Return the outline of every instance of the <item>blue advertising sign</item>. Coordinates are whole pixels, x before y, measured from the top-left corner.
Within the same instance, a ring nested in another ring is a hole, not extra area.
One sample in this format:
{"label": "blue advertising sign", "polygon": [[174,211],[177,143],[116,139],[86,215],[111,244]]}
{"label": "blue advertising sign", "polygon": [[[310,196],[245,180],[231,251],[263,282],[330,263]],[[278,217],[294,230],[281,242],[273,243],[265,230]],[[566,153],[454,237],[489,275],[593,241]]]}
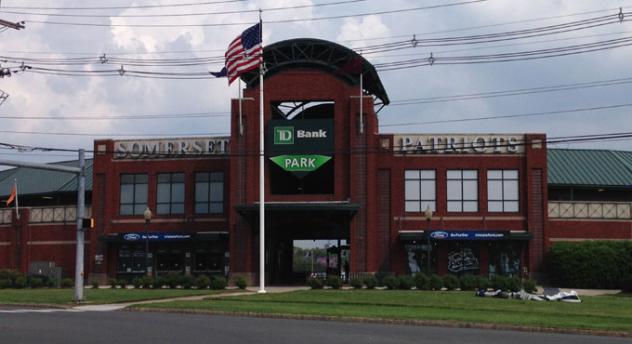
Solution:
{"label": "blue advertising sign", "polygon": [[430,234],[430,238],[436,240],[503,240],[508,238],[510,232],[504,231],[431,231]]}
{"label": "blue advertising sign", "polygon": [[144,233],[122,233],[120,234],[124,241],[143,241],[147,240],[152,241],[172,241],[191,240],[194,234],[172,233],[147,233],[147,235]]}

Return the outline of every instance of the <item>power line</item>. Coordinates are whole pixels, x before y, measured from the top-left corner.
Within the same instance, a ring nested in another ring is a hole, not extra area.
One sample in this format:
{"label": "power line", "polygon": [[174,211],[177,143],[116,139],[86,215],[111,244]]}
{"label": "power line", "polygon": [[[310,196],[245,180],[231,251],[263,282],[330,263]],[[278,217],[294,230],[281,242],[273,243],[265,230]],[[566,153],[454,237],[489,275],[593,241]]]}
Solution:
{"label": "power line", "polygon": [[564,91],[589,88],[600,87],[628,84],[632,83],[632,76],[626,78],[622,78],[588,82],[565,84],[527,88],[488,92],[484,92],[446,96],[405,99],[391,101],[390,106],[402,106],[420,104],[460,101],[512,96],[543,93]]}
{"label": "power line", "polygon": [[632,103],[627,103],[625,104],[620,104],[599,106],[584,108],[577,108],[571,109],[540,112],[536,112],[520,114],[496,115],[481,116],[475,117],[466,117],[447,120],[423,121],[417,122],[397,123],[383,124],[379,127],[393,127],[417,125],[440,124],[448,123],[467,122],[502,119],[515,118],[520,118],[542,116],[547,116],[571,113],[617,109],[632,107]]}
{"label": "power line", "polygon": [[160,14],[118,14],[114,15],[106,14],[79,14],[57,13],[42,13],[0,10],[1,13],[38,16],[57,17],[103,18],[151,18],[174,17],[189,17],[202,16],[251,13],[268,12],[283,11],[288,10],[310,8],[314,8],[363,2],[368,0],[346,0],[344,1],[340,1],[324,3],[310,4],[256,9],[209,12],[174,13]]}
{"label": "power line", "polygon": [[[486,1],[488,0],[471,0],[461,2],[433,5],[402,9],[368,12],[356,14],[303,18],[293,19],[286,19],[265,21],[264,24],[276,24],[300,22],[308,22],[328,20],[333,20],[374,15],[392,14],[442,8],[472,4]],[[31,23],[57,25],[80,26],[105,27],[134,27],[157,28],[188,27],[210,27],[233,26],[246,26],[255,24],[256,22],[209,23],[191,24],[111,24],[106,24],[82,22],[74,22],[52,21],[42,20],[44,21],[27,20]]]}
{"label": "power line", "polygon": [[194,112],[190,113],[157,114],[120,115],[93,114],[80,116],[70,116],[66,115],[58,116],[49,116],[41,115],[37,116],[19,115],[0,115],[0,119],[34,120],[87,120],[91,121],[96,120],[144,120],[167,119],[209,118],[218,117],[226,117],[230,116],[230,112]]}
{"label": "power line", "polygon": [[[613,141],[632,139],[632,132],[617,132],[613,133],[602,133],[552,137],[547,137],[542,143],[549,145],[565,143],[571,144],[577,143]],[[317,151],[320,153],[342,155],[365,154],[393,154],[403,147],[400,145],[393,145],[391,149],[383,149],[379,147],[364,149],[353,148],[345,149],[338,149],[330,151]],[[27,146],[8,143],[0,143],[1,149],[11,149],[23,152],[77,152],[78,150],[74,149],[47,147]],[[217,158],[227,158],[243,156],[260,156],[260,150],[250,150],[252,151],[230,152],[221,155],[213,154],[196,154],[196,156],[212,157]],[[492,148],[514,146],[524,146],[532,143],[527,140],[520,140],[511,143],[505,142],[488,142],[482,146],[477,146],[477,148]],[[453,146],[459,149],[467,147],[467,143],[463,142],[454,142]],[[164,153],[163,156],[172,156],[181,157],[180,153]],[[420,147],[424,149],[432,147],[432,144],[421,144]],[[101,151],[98,153],[117,153],[113,151]],[[87,153],[94,153],[94,150],[86,150]],[[265,155],[270,156],[267,152]]]}
{"label": "power line", "polygon": [[190,3],[171,4],[151,5],[136,5],[118,6],[84,7],[58,7],[24,6],[3,6],[4,9],[19,10],[113,10],[136,9],[161,8],[182,7],[199,6],[243,2],[247,0],[221,0],[219,1],[200,2]]}

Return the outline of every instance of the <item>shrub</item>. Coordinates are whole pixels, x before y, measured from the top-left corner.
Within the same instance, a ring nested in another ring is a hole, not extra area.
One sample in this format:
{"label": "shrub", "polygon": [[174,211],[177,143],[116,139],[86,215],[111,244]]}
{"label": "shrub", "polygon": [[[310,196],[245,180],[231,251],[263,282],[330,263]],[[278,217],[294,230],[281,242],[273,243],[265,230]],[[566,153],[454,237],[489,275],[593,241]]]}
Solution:
{"label": "shrub", "polygon": [[409,290],[415,285],[415,281],[413,277],[409,275],[403,275],[398,277],[398,288],[402,290]]}
{"label": "shrub", "polygon": [[375,285],[380,286],[386,286],[385,281],[386,278],[390,276],[392,277],[394,275],[390,272],[383,271],[379,271],[375,273],[374,276],[376,278],[377,284]]}
{"label": "shrub", "polygon": [[454,275],[447,274],[443,278],[444,287],[448,290],[454,290],[458,288],[459,288],[459,278]]}
{"label": "shrub", "polygon": [[624,277],[632,274],[632,241],[587,241],[579,243],[556,243],[545,256],[544,267],[552,283],[556,286],[574,288],[620,288]]}
{"label": "shrub", "polygon": [[166,278],[162,276],[156,276],[152,284],[152,288],[156,289],[160,289],[167,284]]}
{"label": "shrub", "polygon": [[444,284],[444,283],[443,279],[439,276],[435,274],[434,274],[430,277],[429,284],[431,290],[440,290],[443,288]]}
{"label": "shrub", "polygon": [[321,278],[315,277],[310,277],[308,280],[308,285],[309,285],[311,289],[323,289],[324,285],[323,281]]}
{"label": "shrub", "polygon": [[13,282],[9,279],[4,278],[0,278],[0,289],[3,289],[10,288],[13,286]]}
{"label": "shrub", "polygon": [[97,280],[93,280],[91,283],[92,288],[94,289],[98,289],[99,287],[99,282]]}
{"label": "shrub", "polygon": [[363,287],[363,283],[362,279],[358,278],[351,278],[350,283],[351,286],[355,289],[362,289]]}
{"label": "shrub", "polygon": [[181,277],[179,274],[173,273],[168,273],[165,277],[165,283],[168,287],[173,289],[177,287],[180,283]]}
{"label": "shrub", "polygon": [[340,277],[336,275],[331,275],[333,276],[328,276],[326,280],[326,285],[332,288],[333,289],[340,289],[342,286],[342,281]]}
{"label": "shrub", "polygon": [[64,278],[61,280],[61,284],[60,284],[62,288],[72,288],[74,284],[74,280],[70,278]]}
{"label": "shrub", "polygon": [[14,282],[18,277],[23,276],[21,273],[13,270],[7,269],[3,269],[1,270],[0,271],[0,280],[9,280],[11,284],[12,286]]}
{"label": "shrub", "polygon": [[22,289],[27,287],[27,278],[21,275],[16,277],[13,283],[13,287],[18,289]]}
{"label": "shrub", "polygon": [[399,279],[396,277],[392,275],[388,275],[383,278],[383,284],[386,288],[390,290],[394,290],[398,288],[399,286]]}
{"label": "shrub", "polygon": [[118,284],[119,287],[123,289],[125,289],[127,287],[128,281],[125,279],[122,278],[117,280]]}
{"label": "shrub", "polygon": [[192,286],[194,281],[193,278],[193,277],[185,275],[183,276],[181,276],[180,279],[179,284],[185,289],[191,289]]}
{"label": "shrub", "polygon": [[118,285],[118,281],[115,279],[110,279],[108,282],[108,284],[112,287],[110,288],[115,289]]}
{"label": "shrub", "polygon": [[486,290],[491,287],[491,284],[490,279],[484,276],[477,276],[475,277],[476,283],[476,288],[480,289],[484,289]]}
{"label": "shrub", "polygon": [[244,290],[245,290],[247,286],[247,282],[245,278],[241,276],[236,279],[235,284],[239,289]]}
{"label": "shrub", "polygon": [[221,290],[226,288],[227,284],[226,278],[218,276],[214,276],[211,280],[210,285],[209,283],[209,288],[213,290]]}
{"label": "shrub", "polygon": [[632,274],[631,274],[622,279],[622,280],[620,283],[622,291],[627,293],[631,293],[632,291]]}
{"label": "shrub", "polygon": [[494,275],[496,276],[493,276],[490,282],[491,283],[491,287],[495,290],[500,290],[507,291],[509,290],[508,285],[508,278],[503,276],[498,275]]}
{"label": "shrub", "polygon": [[38,276],[30,276],[28,279],[28,284],[30,287],[31,288],[41,288],[47,285],[46,284],[45,278]]}
{"label": "shrub", "polygon": [[208,276],[202,275],[196,278],[194,283],[198,290],[199,289],[206,289],[208,288],[210,284],[210,280]]}
{"label": "shrub", "polygon": [[367,288],[368,289],[374,289],[377,285],[378,284],[377,280],[375,276],[374,276],[371,275],[364,278],[363,281]]}
{"label": "shrub", "polygon": [[143,285],[143,278],[141,277],[137,277],[132,280],[132,285],[137,289],[141,288]]}
{"label": "shrub", "polygon": [[520,291],[522,288],[522,282],[520,278],[513,276],[515,277],[509,277],[507,280],[507,291],[516,292]]}
{"label": "shrub", "polygon": [[476,289],[478,284],[478,282],[477,277],[470,274],[466,274],[459,277],[460,290],[467,291],[471,291]]}
{"label": "shrub", "polygon": [[533,293],[537,291],[536,284],[535,280],[531,279],[525,279],[523,282],[523,288],[526,292]]}
{"label": "shrub", "polygon": [[415,285],[418,291],[419,290],[430,290],[430,278],[426,275],[421,273],[417,273],[414,278],[415,280]]}
{"label": "shrub", "polygon": [[150,276],[149,276],[146,275],[141,278],[142,283],[142,287],[146,289],[147,289],[151,288],[154,281]]}

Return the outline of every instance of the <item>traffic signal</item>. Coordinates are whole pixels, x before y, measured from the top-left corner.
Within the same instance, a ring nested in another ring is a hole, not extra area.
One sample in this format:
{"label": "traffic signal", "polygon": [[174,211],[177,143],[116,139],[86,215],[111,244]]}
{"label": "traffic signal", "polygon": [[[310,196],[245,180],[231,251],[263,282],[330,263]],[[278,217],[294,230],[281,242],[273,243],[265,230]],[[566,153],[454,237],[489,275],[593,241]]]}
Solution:
{"label": "traffic signal", "polygon": [[82,221],[82,229],[90,229],[95,227],[95,222],[94,218],[83,218]]}

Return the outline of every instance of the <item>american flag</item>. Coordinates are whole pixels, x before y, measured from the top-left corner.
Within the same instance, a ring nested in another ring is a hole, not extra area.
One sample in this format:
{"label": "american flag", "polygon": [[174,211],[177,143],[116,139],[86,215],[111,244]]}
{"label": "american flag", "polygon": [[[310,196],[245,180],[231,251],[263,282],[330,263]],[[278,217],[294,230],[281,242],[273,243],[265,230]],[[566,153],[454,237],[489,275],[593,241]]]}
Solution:
{"label": "american flag", "polygon": [[231,42],[225,54],[227,74],[229,85],[243,73],[256,69],[259,65],[261,60],[262,54],[261,23],[259,23],[247,29],[240,35]]}

